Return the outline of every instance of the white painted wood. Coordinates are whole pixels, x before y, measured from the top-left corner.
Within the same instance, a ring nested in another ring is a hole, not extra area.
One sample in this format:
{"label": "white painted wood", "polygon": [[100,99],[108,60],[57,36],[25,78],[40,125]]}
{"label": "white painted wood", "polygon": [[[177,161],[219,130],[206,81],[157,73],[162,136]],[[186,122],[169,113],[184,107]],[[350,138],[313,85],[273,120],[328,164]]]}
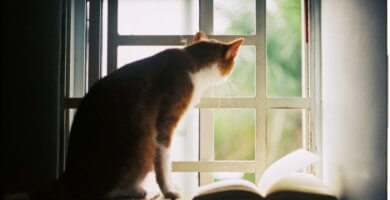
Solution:
{"label": "white painted wood", "polygon": [[[200,147],[200,156],[199,161],[214,161],[214,119],[212,110],[200,109],[200,137],[199,141]],[[213,25],[214,21],[213,18],[214,6],[212,0],[199,0],[199,15],[200,19],[199,24],[199,29],[209,35],[213,35]],[[214,181],[213,173],[199,173],[199,185],[204,185],[210,183]],[[213,88],[210,88],[203,93],[204,96],[208,95],[213,97]],[[191,37],[189,41],[192,41]]]}
{"label": "white painted wood", "polygon": [[256,129],[255,154],[256,168],[255,172],[256,180],[257,184],[262,174],[266,168],[267,153],[266,118],[266,0],[256,0]]}
{"label": "white painted wood", "polygon": [[[312,77],[311,86],[311,97],[310,101],[311,109],[310,116],[311,121],[310,126],[311,135],[313,140],[311,142],[312,147],[311,151],[322,157],[322,84],[321,77],[322,77],[321,54],[321,1],[311,0],[310,2],[309,9],[310,27],[309,31],[311,36],[309,39],[310,44],[309,49],[310,59],[311,79]],[[321,178],[322,176],[322,165],[316,164],[313,169],[314,169],[313,173]]]}
{"label": "white painted wood", "polygon": [[[200,137],[199,141],[200,145],[200,162],[205,161],[213,161],[214,159],[214,118],[212,110],[208,109],[201,109],[200,112]],[[214,181],[212,173],[200,173],[200,185],[208,184]]]}
{"label": "white painted wood", "polygon": [[256,162],[254,161],[176,161],[172,163],[172,168],[174,172],[243,172],[254,173],[256,168]]}
{"label": "white painted wood", "polygon": [[[154,46],[165,45],[169,46],[170,45],[184,45],[192,43],[193,35],[119,35],[116,39],[117,43],[121,45],[145,46],[150,45]],[[208,38],[218,40],[224,42],[229,42],[238,38],[236,37],[241,37],[245,39],[243,45],[255,45],[256,40],[255,36],[251,35],[242,35],[238,36],[234,35],[216,35],[208,34]],[[203,28],[202,31],[206,32]]]}

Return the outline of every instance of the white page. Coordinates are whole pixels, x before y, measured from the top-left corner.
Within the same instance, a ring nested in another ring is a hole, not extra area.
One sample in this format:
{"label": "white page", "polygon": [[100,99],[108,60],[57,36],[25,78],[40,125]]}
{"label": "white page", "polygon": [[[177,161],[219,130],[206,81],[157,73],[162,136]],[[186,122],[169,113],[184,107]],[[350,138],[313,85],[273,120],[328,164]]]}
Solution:
{"label": "white page", "polygon": [[320,157],[310,152],[303,149],[299,149],[288,154],[275,162],[268,167],[263,174],[258,184],[259,191],[262,196],[266,195],[269,188],[279,180],[287,176],[292,173],[297,171],[319,160]]}

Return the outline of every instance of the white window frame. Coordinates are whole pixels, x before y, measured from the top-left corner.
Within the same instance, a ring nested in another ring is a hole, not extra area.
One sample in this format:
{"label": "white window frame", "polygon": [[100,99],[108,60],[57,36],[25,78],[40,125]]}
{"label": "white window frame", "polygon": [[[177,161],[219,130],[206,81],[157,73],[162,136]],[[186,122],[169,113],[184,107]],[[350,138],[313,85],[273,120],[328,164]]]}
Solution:
{"label": "white window frame", "polygon": [[[244,45],[256,46],[256,96],[252,98],[217,98],[203,97],[198,107],[200,111],[200,120],[199,161],[176,161],[172,163],[172,170],[176,172],[199,172],[199,184],[203,185],[214,181],[213,172],[238,172],[255,173],[257,183],[267,165],[267,155],[266,110],[271,109],[303,109],[303,148],[321,155],[321,106],[320,27],[320,0],[302,0],[302,34],[306,33],[305,26],[309,28],[310,37],[308,41],[302,40],[302,97],[286,98],[267,97],[266,92],[266,0],[255,0],[256,17],[256,35],[213,35],[213,0],[199,0],[199,29],[203,31],[211,38],[223,41],[230,41],[238,37],[245,38]],[[81,88],[87,88],[102,76],[102,24],[103,0],[71,0],[67,5],[68,13],[66,38],[70,41],[67,47],[67,67],[64,71],[65,90],[63,101],[63,121],[61,135],[60,148],[61,152],[60,159],[61,172],[65,166],[66,139],[69,132],[70,118],[70,109],[75,109],[82,97],[73,97],[85,93],[85,90],[77,90],[73,83],[83,84]],[[256,108],[255,141],[255,159],[248,161],[214,161],[213,113],[206,108]],[[108,0],[107,74],[117,69],[117,52],[118,46],[177,45],[184,45],[183,41],[192,41],[193,35],[118,35],[118,0]],[[320,164],[306,169],[310,172],[321,176]],[[89,24],[89,31],[85,28],[87,20]],[[93,8],[88,14],[87,7]],[[305,18],[305,8],[309,9]],[[87,38],[89,46],[85,45]],[[303,34],[302,38],[307,38]]]}

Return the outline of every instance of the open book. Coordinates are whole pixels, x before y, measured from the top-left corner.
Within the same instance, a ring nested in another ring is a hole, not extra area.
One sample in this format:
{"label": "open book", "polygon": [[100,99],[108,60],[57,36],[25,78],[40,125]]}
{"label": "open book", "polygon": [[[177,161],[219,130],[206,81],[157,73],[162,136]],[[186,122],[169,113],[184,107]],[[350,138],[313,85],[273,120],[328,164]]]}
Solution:
{"label": "open book", "polygon": [[193,196],[193,200],[208,200],[231,199],[260,200],[336,200],[337,198],[333,194],[328,187],[323,184],[321,180],[313,175],[304,173],[297,173],[296,171],[300,170],[309,165],[321,159],[316,155],[305,150],[299,149],[283,157],[267,168],[260,179],[258,186],[248,181],[240,179],[234,180],[225,180],[201,186]]}

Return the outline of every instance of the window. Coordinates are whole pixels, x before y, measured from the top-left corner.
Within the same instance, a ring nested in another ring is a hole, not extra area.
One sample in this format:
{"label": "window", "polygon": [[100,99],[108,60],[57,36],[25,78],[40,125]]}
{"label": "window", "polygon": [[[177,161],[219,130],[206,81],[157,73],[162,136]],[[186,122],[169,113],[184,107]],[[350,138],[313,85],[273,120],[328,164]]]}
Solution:
{"label": "window", "polygon": [[[93,83],[124,64],[152,54],[167,48],[184,46],[190,42],[195,32],[201,30],[213,38],[223,41],[230,41],[238,37],[244,37],[245,41],[237,59],[235,71],[229,79],[229,83],[206,91],[198,107],[192,110],[176,131],[172,148],[174,179],[188,193],[199,185],[228,178],[243,178],[256,182],[269,164],[284,155],[298,148],[304,148],[320,154],[319,123],[320,112],[319,101],[320,97],[319,38],[319,2],[310,0],[170,0],[163,1],[153,0],[72,0],[68,3],[67,36],[69,42],[67,67],[64,72],[65,94],[64,93],[63,153],[73,114],[79,101]],[[306,169],[313,173],[321,172],[318,167],[312,166]]]}

